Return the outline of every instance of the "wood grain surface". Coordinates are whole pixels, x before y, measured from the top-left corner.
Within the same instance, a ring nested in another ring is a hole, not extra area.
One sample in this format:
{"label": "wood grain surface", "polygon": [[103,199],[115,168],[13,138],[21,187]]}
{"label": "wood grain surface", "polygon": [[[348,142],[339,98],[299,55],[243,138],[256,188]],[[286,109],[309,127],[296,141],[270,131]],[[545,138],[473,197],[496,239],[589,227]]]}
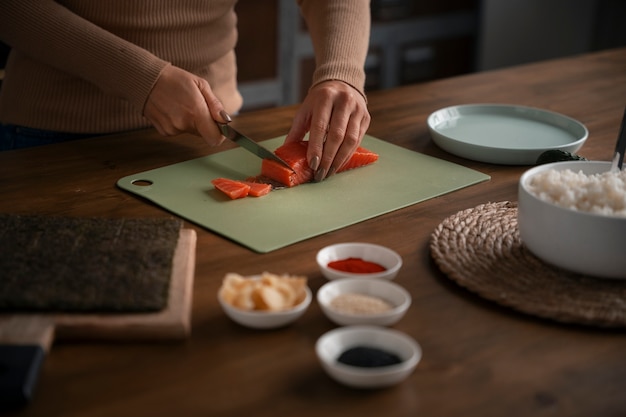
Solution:
{"label": "wood grain surface", "polygon": [[[508,103],[538,107],[562,113],[586,124],[591,136],[579,153],[590,159],[610,160],[626,100],[626,48],[470,75],[372,93],[368,98],[373,121],[369,134],[404,147],[482,171],[492,176],[492,180],[266,254],[258,254],[191,224],[198,237],[191,337],[184,344],[151,344],[55,343],[46,361],[33,404],[9,416],[109,417],[114,416],[362,416],[622,416],[626,411],[626,333],[560,324],[514,312],[460,289],[435,267],[428,250],[430,234],[445,218],[461,210],[492,201],[517,201],[517,180],[528,167],[491,165],[458,158],[437,148],[429,136],[425,121],[430,113],[446,106],[468,103]],[[340,386],[324,374],[315,357],[314,344],[319,335],[335,327],[323,314],[315,302],[300,320],[288,328],[270,331],[252,331],[231,322],[221,311],[215,296],[225,273],[255,274],[264,271],[307,275],[314,293],[325,281],[315,265],[315,252],[329,244],[346,241],[365,241],[389,246],[401,254],[405,263],[395,281],[410,292],[414,301],[405,318],[393,327],[414,337],[423,347],[423,359],[409,379],[395,387],[378,391],[359,391]],[[168,216],[164,211],[115,187],[115,182],[126,175],[199,157],[228,148],[210,149],[198,138],[187,136],[164,138],[152,130],[87,140],[36,149],[0,153],[0,212],[80,216],[143,217]],[[234,126],[259,141],[287,133],[296,107],[286,107],[239,115]]]}
{"label": "wood grain surface", "polygon": [[177,245],[173,255],[172,268],[166,305],[163,310],[144,313],[43,313],[0,313],[0,344],[38,344],[48,351],[54,339],[89,340],[87,339],[130,341],[148,340],[153,341],[167,340],[171,341],[184,339],[189,336],[191,329],[191,306],[192,302],[196,244],[196,231],[191,229],[184,229],[180,231]]}

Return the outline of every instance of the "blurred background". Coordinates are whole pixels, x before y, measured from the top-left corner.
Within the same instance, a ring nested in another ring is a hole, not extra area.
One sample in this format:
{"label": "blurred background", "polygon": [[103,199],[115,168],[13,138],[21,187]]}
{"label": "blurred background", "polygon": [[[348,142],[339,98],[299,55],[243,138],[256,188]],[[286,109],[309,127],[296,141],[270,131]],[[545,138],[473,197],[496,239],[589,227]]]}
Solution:
{"label": "blurred background", "polygon": [[[626,46],[626,0],[371,0],[372,26],[369,52],[366,64],[367,77],[366,90],[371,91],[453,76],[617,47]],[[237,7],[240,37],[237,49],[240,86],[245,102],[243,111],[298,103],[309,87],[314,65],[312,46],[295,0],[239,0]],[[0,43],[0,84],[9,48]]]}
{"label": "blurred background", "polygon": [[[368,91],[441,78],[622,46],[626,46],[626,0],[371,0],[372,24],[369,55],[366,64]],[[245,99],[245,109],[298,103],[309,86],[309,81],[314,67],[312,46],[294,0],[238,0],[240,39],[238,49],[240,87]]]}

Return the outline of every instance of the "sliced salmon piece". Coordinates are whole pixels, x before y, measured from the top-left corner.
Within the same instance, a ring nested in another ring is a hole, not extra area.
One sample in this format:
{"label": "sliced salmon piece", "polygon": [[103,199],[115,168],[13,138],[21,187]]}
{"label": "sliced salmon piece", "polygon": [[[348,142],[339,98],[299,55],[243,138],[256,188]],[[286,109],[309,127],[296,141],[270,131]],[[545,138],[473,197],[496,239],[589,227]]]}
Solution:
{"label": "sliced salmon piece", "polygon": [[[312,181],[314,176],[314,171],[310,168],[306,159],[306,154],[308,146],[308,141],[303,141],[299,142],[291,142],[283,145],[275,150],[275,154],[285,161],[293,170],[293,171],[274,161],[265,158],[262,163],[261,175],[275,181],[290,187],[296,186],[300,184]],[[337,172],[341,172],[373,163],[379,158],[376,153],[359,146],[352,156]]]}
{"label": "sliced salmon piece", "polygon": [[304,183],[309,182],[313,179],[314,172],[308,165],[306,158],[306,154],[308,146],[308,142],[303,141],[299,142],[291,142],[283,145],[275,150],[275,154],[285,161],[294,171],[290,170],[279,163],[265,158],[262,163],[261,175],[285,185],[291,187]]}
{"label": "sliced salmon piece", "polygon": [[215,187],[217,189],[225,194],[230,198],[234,200],[235,199],[246,197],[251,190],[251,186],[245,183],[225,178],[217,178],[211,181],[211,182]]}
{"label": "sliced salmon piece", "polygon": [[354,154],[352,156],[337,172],[342,172],[347,170],[361,167],[373,163],[378,160],[378,154],[371,151],[362,147],[358,147]]}
{"label": "sliced salmon piece", "polygon": [[250,187],[248,194],[248,196],[256,197],[260,197],[268,194],[272,190],[272,186],[270,184],[257,182],[243,181],[242,182]]}

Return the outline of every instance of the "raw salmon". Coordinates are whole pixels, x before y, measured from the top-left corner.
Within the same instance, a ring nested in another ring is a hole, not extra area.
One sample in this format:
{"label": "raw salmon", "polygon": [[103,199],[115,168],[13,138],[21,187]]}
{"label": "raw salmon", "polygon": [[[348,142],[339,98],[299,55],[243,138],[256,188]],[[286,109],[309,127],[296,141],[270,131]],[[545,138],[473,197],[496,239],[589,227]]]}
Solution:
{"label": "raw salmon", "polygon": [[246,181],[239,181],[223,178],[218,178],[211,181],[215,188],[224,193],[232,199],[236,199],[246,197],[246,196],[259,197],[266,195],[270,192],[272,188],[270,184]]}
{"label": "raw salmon", "polygon": [[268,194],[272,190],[272,186],[270,184],[264,183],[245,181],[241,181],[250,187],[248,194],[248,196],[256,197],[260,197]]}
{"label": "raw salmon", "polygon": [[351,169],[358,168],[363,166],[368,165],[378,160],[378,154],[371,151],[362,147],[358,147],[354,154],[352,156],[337,172],[342,172]]}
{"label": "raw salmon", "polygon": [[251,186],[245,183],[225,178],[217,178],[211,181],[215,188],[222,192],[232,199],[236,199],[246,197],[250,191]]}
{"label": "raw salmon", "polygon": [[[306,154],[308,145],[308,141],[302,141],[300,142],[291,142],[283,145],[275,150],[275,154],[285,161],[294,170],[292,171],[280,164],[272,160],[264,159],[262,163],[261,176],[266,177],[285,185],[291,187],[304,183],[312,181],[314,176],[314,171],[310,168],[306,159]],[[337,172],[341,172],[373,163],[378,159],[378,154],[359,146],[352,156]]]}
{"label": "raw salmon", "polygon": [[314,172],[308,165],[306,159],[306,155],[308,144],[305,140],[300,142],[291,142],[283,145],[275,150],[275,154],[285,161],[294,170],[292,171],[276,161],[266,159],[262,160],[261,176],[276,181],[289,187],[292,187],[303,183],[310,182],[313,178]]}

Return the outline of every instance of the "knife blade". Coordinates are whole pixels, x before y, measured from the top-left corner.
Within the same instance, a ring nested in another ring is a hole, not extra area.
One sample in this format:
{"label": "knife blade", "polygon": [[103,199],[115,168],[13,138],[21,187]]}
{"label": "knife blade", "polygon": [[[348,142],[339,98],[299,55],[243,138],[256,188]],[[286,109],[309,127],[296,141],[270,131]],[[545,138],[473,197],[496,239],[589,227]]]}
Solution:
{"label": "knife blade", "polygon": [[227,124],[218,123],[222,133],[225,137],[250,152],[263,159],[270,159],[275,161],[290,169],[291,171],[295,171],[289,164],[268,149],[262,146],[248,137],[242,134]]}

